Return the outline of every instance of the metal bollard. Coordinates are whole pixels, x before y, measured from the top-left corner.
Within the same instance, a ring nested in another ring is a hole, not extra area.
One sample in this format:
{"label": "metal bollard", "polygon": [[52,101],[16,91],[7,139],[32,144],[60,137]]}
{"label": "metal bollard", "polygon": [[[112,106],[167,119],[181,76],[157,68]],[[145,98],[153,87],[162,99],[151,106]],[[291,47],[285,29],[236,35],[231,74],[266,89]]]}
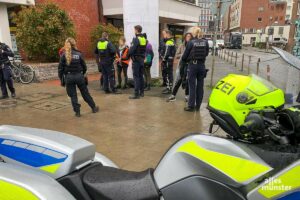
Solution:
{"label": "metal bollard", "polygon": [[267,65],[267,80],[270,81],[271,80],[270,77],[271,73],[270,75],[270,67],[271,66]]}
{"label": "metal bollard", "polygon": [[229,61],[230,51],[228,51],[227,54],[227,63]]}
{"label": "metal bollard", "polygon": [[230,63],[232,64],[233,62],[233,50],[231,53],[231,59]]}
{"label": "metal bollard", "polygon": [[237,67],[237,61],[238,55],[236,51],[235,62],[235,67]]}
{"label": "metal bollard", "polygon": [[258,75],[259,73],[260,61],[261,61],[259,57],[258,59],[257,64],[256,74]]}
{"label": "metal bollard", "polygon": [[251,56],[249,56],[248,71],[248,74],[250,74],[250,68],[251,60]]}
{"label": "metal bollard", "polygon": [[242,64],[241,71],[245,70],[244,69],[244,59],[245,55],[243,53],[242,55]]}

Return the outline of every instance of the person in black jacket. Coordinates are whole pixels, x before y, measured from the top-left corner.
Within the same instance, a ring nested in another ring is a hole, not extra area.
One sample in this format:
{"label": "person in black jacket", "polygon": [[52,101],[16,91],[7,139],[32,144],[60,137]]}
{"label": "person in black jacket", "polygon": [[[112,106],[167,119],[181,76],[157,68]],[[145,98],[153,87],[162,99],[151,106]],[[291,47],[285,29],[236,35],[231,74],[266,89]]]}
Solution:
{"label": "person in black jacket", "polygon": [[[163,30],[161,33],[161,37],[162,37],[160,41],[159,42],[159,57],[161,61],[162,61],[166,47],[167,34],[167,30]],[[167,85],[167,74],[166,70],[163,65],[165,63],[161,62],[161,67],[163,82],[161,86],[162,87],[166,87]]]}
{"label": "person in black jacket", "polygon": [[14,57],[14,54],[8,45],[5,44],[0,42],[0,79],[2,95],[1,99],[5,99],[9,97],[8,95],[7,86],[11,93],[11,95],[14,99],[16,97],[15,90],[14,85],[13,87],[12,72],[10,66],[11,65],[9,59],[9,57]]}
{"label": "person in black jacket", "polygon": [[76,85],[79,89],[83,98],[88,104],[91,108],[93,113],[99,112],[99,107],[95,103],[88,90],[87,85],[87,79],[86,77],[87,67],[81,52],[77,50],[76,41],[72,38],[68,38],[65,43],[65,48],[64,46],[65,51],[61,57],[58,69],[58,74],[61,81],[61,86],[66,86],[66,90],[69,97],[70,97],[74,112],[76,113],[75,116],[79,117],[81,116],[80,111],[81,106],[78,102],[76,87]]}
{"label": "person in black jacket", "polygon": [[107,32],[103,32],[102,34],[102,38],[98,41],[97,46],[95,50],[95,53],[97,57],[98,67],[99,67],[99,71],[102,71],[103,81],[103,85],[104,91],[108,94],[112,92],[115,94],[119,94],[118,93],[115,87],[115,71],[114,64],[116,53],[117,52],[115,47],[114,46],[108,39],[109,36]]}
{"label": "person in black jacket", "polygon": [[139,99],[140,97],[144,97],[144,76],[143,78],[144,72],[144,62],[146,49],[147,43],[147,39],[146,39],[144,34],[142,34],[142,26],[138,25],[134,27],[136,37],[134,38],[133,39],[132,44],[129,50],[129,57],[131,57],[132,61],[132,66],[135,89],[135,90],[133,95],[128,98],[130,99]]}
{"label": "person in black jacket", "polygon": [[187,45],[184,53],[182,57],[182,61],[188,63],[188,75],[189,93],[189,97],[188,106],[183,110],[190,112],[199,111],[202,102],[204,90],[204,78],[206,77],[207,71],[205,67],[206,56],[207,57],[209,53],[209,45],[207,40],[202,37],[201,29],[198,27],[193,27],[192,32],[194,38],[190,41],[189,41]]}
{"label": "person in black jacket", "polygon": [[166,94],[171,94],[173,86],[173,67],[174,59],[176,52],[175,42],[173,38],[172,37],[172,32],[168,30],[165,32],[167,33],[167,37],[165,41],[165,49],[162,56],[162,67],[165,72],[167,76],[167,84],[166,89],[161,93]]}

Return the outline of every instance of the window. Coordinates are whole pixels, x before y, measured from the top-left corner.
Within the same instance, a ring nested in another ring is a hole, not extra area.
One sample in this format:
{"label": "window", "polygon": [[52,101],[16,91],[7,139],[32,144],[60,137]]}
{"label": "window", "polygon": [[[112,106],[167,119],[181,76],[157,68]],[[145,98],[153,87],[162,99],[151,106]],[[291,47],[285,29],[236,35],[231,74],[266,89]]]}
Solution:
{"label": "window", "polygon": [[286,20],[290,20],[290,15],[286,15]]}
{"label": "window", "polygon": [[262,6],[258,8],[258,11],[263,12],[264,10],[264,6],[263,8]]}
{"label": "window", "polygon": [[292,7],[291,6],[287,6],[287,10],[291,10]]}
{"label": "window", "polygon": [[260,17],[258,17],[258,22],[262,22],[262,18]]}
{"label": "window", "polygon": [[278,34],[281,35],[282,35],[284,31],[284,27],[279,27]]}

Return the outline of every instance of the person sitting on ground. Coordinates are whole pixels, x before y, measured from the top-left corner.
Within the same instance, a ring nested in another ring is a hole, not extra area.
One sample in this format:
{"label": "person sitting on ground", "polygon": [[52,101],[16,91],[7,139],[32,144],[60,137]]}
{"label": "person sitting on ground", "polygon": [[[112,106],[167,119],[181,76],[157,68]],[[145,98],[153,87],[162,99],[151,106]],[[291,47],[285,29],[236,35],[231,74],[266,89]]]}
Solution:
{"label": "person sitting on ground", "polygon": [[151,88],[151,68],[154,56],[154,54],[152,46],[150,43],[151,42],[148,42],[146,48],[145,58],[144,65],[144,75],[146,84],[145,85],[145,91],[149,91]]}
{"label": "person sitting on ground", "polygon": [[193,37],[191,33],[186,33],[184,37],[184,41],[183,42],[179,47],[176,53],[175,58],[180,60],[179,61],[176,71],[176,78],[175,85],[173,89],[172,94],[167,100],[167,102],[171,102],[176,101],[176,96],[180,86],[182,85],[183,89],[185,89],[185,99],[187,102],[189,93],[189,88],[187,84],[187,68],[188,64],[184,62],[183,62],[181,58],[185,50],[187,44],[192,38]]}
{"label": "person sitting on ground", "polygon": [[128,74],[127,76],[128,67],[130,59],[128,56],[129,48],[126,44],[126,40],[124,36],[122,36],[119,40],[119,47],[117,52],[116,55],[117,68],[118,82],[117,88],[120,89],[121,89],[122,85],[122,71],[123,73],[125,82],[124,80],[123,90],[127,88],[128,80]]}

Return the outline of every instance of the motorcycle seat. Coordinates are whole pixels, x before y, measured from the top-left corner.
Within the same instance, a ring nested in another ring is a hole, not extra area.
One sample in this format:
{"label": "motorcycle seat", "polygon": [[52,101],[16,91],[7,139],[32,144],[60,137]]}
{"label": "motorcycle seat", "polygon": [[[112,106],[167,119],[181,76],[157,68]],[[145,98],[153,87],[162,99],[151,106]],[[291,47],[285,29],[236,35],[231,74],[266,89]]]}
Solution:
{"label": "motorcycle seat", "polygon": [[100,166],[96,166],[85,173],[82,180],[85,188],[89,194],[91,198],[95,200],[99,199],[104,200],[159,200],[159,195],[157,187],[153,177],[153,170],[151,169],[141,172],[132,172],[110,167]]}

